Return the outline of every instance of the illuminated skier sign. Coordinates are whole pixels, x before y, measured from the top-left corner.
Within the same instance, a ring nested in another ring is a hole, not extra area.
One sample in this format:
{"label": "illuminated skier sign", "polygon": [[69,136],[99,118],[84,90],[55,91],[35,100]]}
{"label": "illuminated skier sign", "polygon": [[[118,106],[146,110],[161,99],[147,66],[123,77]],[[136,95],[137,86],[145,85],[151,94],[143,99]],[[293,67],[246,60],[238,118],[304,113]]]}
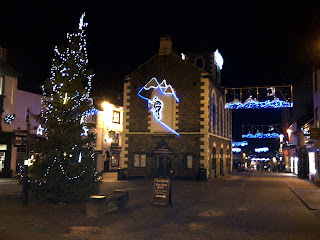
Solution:
{"label": "illuminated skier sign", "polygon": [[[158,122],[168,130],[175,134],[180,135],[169,126],[171,121],[169,121],[171,116],[166,116],[165,108],[171,107],[165,102],[169,102],[167,97],[173,97],[176,103],[179,103],[179,98],[177,97],[175,92],[170,84],[167,84],[165,79],[159,84],[156,78],[152,78],[146,85],[139,90],[138,95],[140,97],[148,102],[148,107],[153,114],[155,120]],[[151,97],[149,92],[151,89]],[[171,111],[166,111],[169,112]]]}

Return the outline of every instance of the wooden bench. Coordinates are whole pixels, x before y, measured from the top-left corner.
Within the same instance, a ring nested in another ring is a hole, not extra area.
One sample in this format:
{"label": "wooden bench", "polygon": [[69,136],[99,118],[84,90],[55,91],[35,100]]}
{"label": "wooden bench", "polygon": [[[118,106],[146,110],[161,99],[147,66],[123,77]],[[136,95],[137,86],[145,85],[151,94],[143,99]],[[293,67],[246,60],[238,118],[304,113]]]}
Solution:
{"label": "wooden bench", "polygon": [[106,196],[102,195],[91,195],[87,203],[86,210],[86,216],[89,217],[98,217],[110,212],[120,209],[122,209],[128,206],[129,196],[129,195],[128,191],[122,189],[118,189],[111,193]]}
{"label": "wooden bench", "polygon": [[192,178],[194,181],[197,177],[197,173],[193,172],[194,171],[182,170],[174,170],[173,174],[173,178],[181,177],[182,178]]}
{"label": "wooden bench", "polygon": [[144,170],[134,170],[130,171],[125,171],[126,178],[127,180],[131,177],[144,177],[145,179],[149,178],[149,172]]}

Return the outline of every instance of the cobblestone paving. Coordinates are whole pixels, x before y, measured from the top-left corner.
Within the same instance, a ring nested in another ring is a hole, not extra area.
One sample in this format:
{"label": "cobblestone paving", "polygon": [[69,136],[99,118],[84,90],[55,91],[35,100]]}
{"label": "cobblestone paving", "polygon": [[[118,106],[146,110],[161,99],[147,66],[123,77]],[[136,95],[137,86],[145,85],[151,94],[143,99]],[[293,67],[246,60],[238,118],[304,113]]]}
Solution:
{"label": "cobblestone paving", "polygon": [[153,181],[140,179],[125,181],[116,181],[116,173],[109,173],[105,175],[101,186],[101,193],[106,195],[116,189],[127,189],[129,193],[129,206],[124,210],[112,212],[97,218],[88,218],[85,213],[86,209],[86,204],[41,204],[30,198],[27,206],[22,206],[20,202],[20,187],[15,180],[4,181],[0,180],[0,239],[47,239],[64,239],[68,240],[85,239],[185,239],[319,239],[320,233],[320,218],[295,194],[294,190],[302,190],[314,186],[304,180],[287,175],[252,173],[229,176],[211,181],[203,182],[188,180],[172,180],[172,206],[162,207],[152,206],[152,197]]}

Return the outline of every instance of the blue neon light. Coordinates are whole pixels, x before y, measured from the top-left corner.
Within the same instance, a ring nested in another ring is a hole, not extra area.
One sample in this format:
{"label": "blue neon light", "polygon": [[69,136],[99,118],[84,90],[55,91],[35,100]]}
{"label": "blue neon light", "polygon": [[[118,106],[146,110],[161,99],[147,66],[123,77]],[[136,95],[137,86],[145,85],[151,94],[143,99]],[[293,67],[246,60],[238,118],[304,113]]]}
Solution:
{"label": "blue neon light", "polygon": [[255,152],[259,153],[264,152],[270,151],[269,150],[269,148],[267,147],[262,147],[260,148],[255,148]]}
{"label": "blue neon light", "polygon": [[241,152],[241,148],[232,148],[232,152],[240,153]]}
{"label": "blue neon light", "polygon": [[264,138],[280,138],[280,134],[278,133],[269,133],[265,134],[258,132],[260,133],[252,134],[251,133],[242,135],[242,138],[261,138],[259,139]]}
{"label": "blue neon light", "polygon": [[243,146],[247,146],[248,144],[248,142],[246,141],[243,141],[239,142],[232,142],[232,146],[234,147],[238,147],[241,146],[242,147]]}
{"label": "blue neon light", "polygon": [[138,96],[147,101],[148,101],[148,106],[149,110],[153,113],[154,118],[162,125],[167,129],[178,136],[179,136],[179,134],[163,122],[161,120],[162,118],[161,111],[163,107],[163,103],[156,95],[151,101],[149,98],[142,96],[141,92],[144,90],[149,91],[147,90],[154,89],[159,89],[162,94],[169,94],[173,96],[176,100],[178,102],[180,101],[179,100],[175,92],[172,87],[172,86],[167,84],[165,78],[159,85],[159,83],[155,77],[153,77],[146,85],[139,90],[138,95]]}
{"label": "blue neon light", "polygon": [[270,108],[284,108],[293,107],[293,104],[294,103],[281,100],[277,99],[271,100],[273,101],[267,100],[263,102],[260,102],[256,100],[249,100],[244,103],[242,103],[238,100],[237,99],[232,102],[228,103],[226,103],[225,108],[228,109],[251,109]]}

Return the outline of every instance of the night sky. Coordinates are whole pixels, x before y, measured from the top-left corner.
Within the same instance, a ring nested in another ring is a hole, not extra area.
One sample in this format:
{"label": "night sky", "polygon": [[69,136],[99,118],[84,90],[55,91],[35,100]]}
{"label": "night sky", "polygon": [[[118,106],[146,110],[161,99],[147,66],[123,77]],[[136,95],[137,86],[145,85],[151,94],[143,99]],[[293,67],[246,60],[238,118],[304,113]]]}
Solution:
{"label": "night sky", "polygon": [[[85,21],[89,24],[86,32],[89,61],[89,66],[96,74],[93,80],[92,96],[105,96],[117,104],[121,104],[122,82],[125,76],[156,54],[159,49],[159,40],[161,36],[168,35],[172,37],[174,50],[178,53],[182,52],[218,49],[224,58],[224,65],[222,71],[222,85],[227,87],[284,85],[310,81],[310,70],[320,59],[320,1],[210,1],[210,4],[200,1],[195,1],[188,5],[185,1],[179,4],[175,1],[98,1],[48,1],[40,2],[36,1],[15,1],[0,4],[0,45],[8,48],[8,62],[24,75],[19,80],[19,89],[39,93],[45,79],[50,77],[50,69],[54,45],[66,44],[66,34],[73,31],[78,25],[82,12],[86,13]],[[263,111],[253,113],[254,120],[247,115],[242,123],[249,124],[257,123],[259,118],[264,125],[265,115]],[[239,120],[238,125],[234,125],[235,132],[241,128]]]}
{"label": "night sky", "polygon": [[94,70],[96,76],[93,81],[93,94],[107,94],[120,90],[124,77],[157,53],[159,46],[159,38],[166,34],[172,37],[174,48],[178,53],[196,50],[213,50],[218,49],[223,56],[225,61],[222,73],[222,83],[226,86],[288,84],[296,80],[296,75],[292,71],[310,64],[309,54],[312,43],[320,33],[320,22],[316,15],[319,10],[319,3],[272,1],[213,1],[209,4],[199,1],[189,4],[169,3],[165,1],[143,1],[108,3],[112,1],[85,1],[93,3],[83,3],[79,1],[46,1],[42,3],[30,1],[13,1],[9,4],[1,4],[0,25],[0,44],[9,50],[9,63],[24,74],[18,86],[22,89],[40,93],[40,87],[45,79],[50,77],[49,71],[53,54],[53,46],[66,43],[66,33],[74,30],[82,13],[86,12],[85,20],[89,24],[87,31],[88,52],[90,68]]}

